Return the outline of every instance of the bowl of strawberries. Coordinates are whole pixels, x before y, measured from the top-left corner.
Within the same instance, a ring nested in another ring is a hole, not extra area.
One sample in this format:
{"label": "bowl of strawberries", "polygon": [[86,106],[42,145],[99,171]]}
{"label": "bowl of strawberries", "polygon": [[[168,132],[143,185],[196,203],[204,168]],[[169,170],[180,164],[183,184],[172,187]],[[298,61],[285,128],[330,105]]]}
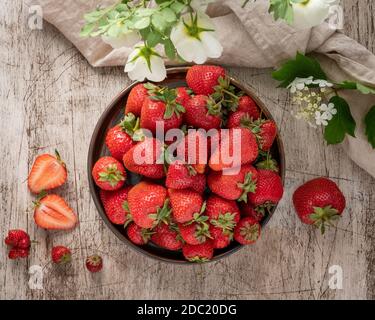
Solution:
{"label": "bowl of strawberries", "polygon": [[109,105],[98,121],[91,140],[88,157],[89,182],[91,194],[101,217],[116,236],[138,252],[165,262],[187,264],[215,261],[231,254],[247,245],[255,244],[260,236],[261,231],[270,219],[283,195],[283,188],[285,161],[282,142],[278,134],[275,122],[264,104],[251,89],[227,75],[226,70],[220,66],[200,65],[201,66],[169,68],[167,79],[161,83],[135,83],[123,90]]}

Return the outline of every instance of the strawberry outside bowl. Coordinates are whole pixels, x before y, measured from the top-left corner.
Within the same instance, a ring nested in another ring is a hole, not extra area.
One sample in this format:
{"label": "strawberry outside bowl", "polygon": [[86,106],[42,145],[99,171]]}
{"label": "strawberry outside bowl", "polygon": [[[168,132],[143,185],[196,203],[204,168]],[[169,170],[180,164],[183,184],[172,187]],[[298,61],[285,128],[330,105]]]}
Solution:
{"label": "strawberry outside bowl", "polygon": [[[100,157],[110,155],[105,143],[106,132],[118,123],[124,116],[124,109],[130,90],[140,82],[135,82],[120,92],[109,105],[101,116],[96,126],[92,136],[89,148],[87,170],[88,170],[89,186],[92,197],[99,213],[101,217],[112,232],[123,242],[137,252],[160,261],[188,265],[194,264],[184,259],[182,251],[170,251],[157,246],[150,242],[146,245],[142,246],[138,246],[132,243],[127,237],[125,228],[111,223],[106,214],[100,199],[99,189],[96,185],[91,174],[93,166]],[[167,70],[168,75],[166,80],[158,84],[170,87],[175,87],[186,86],[185,78],[189,67],[174,67]],[[264,118],[273,120],[272,116],[264,104],[249,87],[230,77],[231,83],[234,86],[240,91],[249,96],[256,102]],[[282,140],[278,134],[270,152],[272,156],[279,164],[279,173],[284,184],[285,172],[285,157]],[[215,253],[213,258],[210,262],[219,260],[230,255],[244,247],[233,240],[229,247],[222,249],[215,249]],[[131,185],[137,184],[140,180],[137,175],[128,172],[127,183]],[[278,206],[274,206],[261,222],[262,229],[267,224]]]}

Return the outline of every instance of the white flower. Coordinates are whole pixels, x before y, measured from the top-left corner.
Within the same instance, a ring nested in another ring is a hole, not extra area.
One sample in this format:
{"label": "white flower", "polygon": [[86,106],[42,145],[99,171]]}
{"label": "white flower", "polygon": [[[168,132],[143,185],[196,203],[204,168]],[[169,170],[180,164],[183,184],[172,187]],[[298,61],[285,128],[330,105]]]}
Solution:
{"label": "white flower", "polygon": [[316,125],[321,126],[321,125],[326,126],[328,125],[327,117],[325,113],[322,113],[318,111],[315,112],[315,117]]}
{"label": "white flower", "polygon": [[215,34],[214,27],[210,19],[207,15],[200,13],[196,14],[186,14],[182,16],[179,23],[172,29],[170,37],[179,55],[187,62],[193,62],[197,64],[204,64],[208,58],[218,58],[222,55],[223,47],[217,39]]}
{"label": "white flower", "polygon": [[316,84],[318,84],[320,88],[321,88],[330,87],[328,88],[334,87],[332,86],[334,85],[326,80],[322,80],[319,79],[315,80],[311,83]]}
{"label": "white flower", "polygon": [[333,116],[333,115],[337,114],[337,110],[335,109],[335,105],[332,103],[327,104],[329,105],[323,104],[321,105],[319,109],[322,111],[325,118],[326,119],[329,121],[332,120]]}
{"label": "white flower", "polygon": [[313,27],[323,23],[325,19],[329,16],[331,6],[335,5],[340,1],[336,0],[306,0],[299,3],[292,3],[294,18],[293,22],[293,26],[299,29],[304,29]]}
{"label": "white flower", "polygon": [[151,81],[156,82],[160,82],[166,78],[166,70],[164,62],[160,55],[153,49],[147,47],[143,44],[139,44],[141,45],[136,46],[134,51],[129,55],[125,70],[128,74],[130,79],[140,81],[144,81],[145,77],[146,78]]}
{"label": "white flower", "polygon": [[102,40],[106,43],[110,45],[115,49],[123,47],[132,47],[140,41],[141,39],[137,31],[130,31],[126,33],[123,33],[117,37],[112,37],[104,35],[102,36]]}
{"label": "white flower", "polygon": [[291,90],[289,91],[292,93],[296,93],[296,91],[300,91],[304,90],[306,85],[309,85],[313,83],[313,76],[306,78],[295,78],[295,79],[292,83],[291,82],[287,88]]}

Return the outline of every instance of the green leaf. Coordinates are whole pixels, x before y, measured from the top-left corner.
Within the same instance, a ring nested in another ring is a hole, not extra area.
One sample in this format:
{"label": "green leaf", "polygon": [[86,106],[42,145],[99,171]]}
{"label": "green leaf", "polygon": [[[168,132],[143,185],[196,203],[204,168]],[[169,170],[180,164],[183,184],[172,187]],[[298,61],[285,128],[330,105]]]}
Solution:
{"label": "green leaf", "polygon": [[161,12],[162,15],[166,21],[171,23],[172,22],[176,21],[177,18],[175,12],[171,9],[167,7],[168,8],[164,8]]}
{"label": "green leaf", "polygon": [[272,77],[276,80],[281,82],[280,87],[286,87],[297,78],[307,78],[311,76],[315,79],[327,80],[327,76],[322,69],[319,63],[316,59],[306,56],[298,52],[294,60],[290,60],[285,63],[276,71],[272,73]]}
{"label": "green leaf", "polygon": [[185,4],[182,3],[178,1],[175,1],[171,6],[170,8],[177,14],[181,13],[184,9],[186,7]]}
{"label": "green leaf", "polygon": [[134,28],[139,30],[147,28],[150,24],[150,17],[141,17],[143,18],[138,18],[134,23]]}
{"label": "green leaf", "polygon": [[176,57],[176,50],[172,41],[168,39],[168,40],[165,41],[164,44],[165,53],[168,58],[169,59],[173,61]]}
{"label": "green leaf", "polygon": [[375,149],[375,106],[373,106],[367,114],[364,121],[365,123],[366,129],[365,127],[365,132],[369,142],[374,149]]}
{"label": "green leaf", "polygon": [[81,30],[80,35],[81,37],[85,37],[89,36],[94,29],[95,29],[96,25],[95,23],[88,23],[90,24],[86,24]]}
{"label": "green leaf", "polygon": [[375,94],[375,89],[373,88],[371,88],[360,83],[357,83],[357,91],[358,89],[361,93],[366,94]]}
{"label": "green leaf", "polygon": [[291,4],[289,0],[271,0],[270,2],[269,13],[273,14],[275,20],[282,19],[288,22],[288,23],[292,23],[293,21],[293,9]]}
{"label": "green leaf", "polygon": [[164,16],[160,13],[157,13],[152,15],[152,24],[158,31],[162,32],[168,27],[168,23]]}
{"label": "green leaf", "polygon": [[362,93],[365,94],[375,94],[375,89],[364,85],[360,83],[356,82],[348,81],[343,81],[343,82],[336,85],[339,89],[353,90],[357,90]]}
{"label": "green leaf", "polygon": [[356,124],[351,114],[349,105],[344,99],[338,96],[335,96],[330,99],[329,103],[333,103],[337,111],[337,114],[333,116],[333,118],[328,124],[325,128],[324,137],[328,144],[337,144],[342,143],[344,139],[346,134],[348,134],[355,137],[355,132]]}
{"label": "green leaf", "polygon": [[147,36],[146,40],[149,47],[154,47],[163,40],[160,34],[156,32],[152,32],[152,30]]}

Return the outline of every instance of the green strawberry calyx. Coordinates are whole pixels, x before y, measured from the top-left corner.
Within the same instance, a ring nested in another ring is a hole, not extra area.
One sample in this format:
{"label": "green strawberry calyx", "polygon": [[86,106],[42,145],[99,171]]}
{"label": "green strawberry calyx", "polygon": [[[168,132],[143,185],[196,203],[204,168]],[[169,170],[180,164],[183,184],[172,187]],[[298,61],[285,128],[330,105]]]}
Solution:
{"label": "green strawberry calyx", "polygon": [[255,242],[259,237],[259,224],[257,223],[253,224],[249,223],[247,223],[242,227],[240,229],[240,234],[246,241]]}
{"label": "green strawberry calyx", "polygon": [[124,224],[124,228],[126,228],[133,220],[133,218],[130,212],[130,210],[129,205],[127,201],[124,201],[122,205],[123,210],[127,213],[126,216],[126,220]]}
{"label": "green strawberry calyx", "polygon": [[228,212],[224,214],[220,214],[218,217],[218,219],[211,219],[210,222],[213,226],[217,227],[222,229],[224,233],[225,234],[229,236],[231,235],[233,230],[236,225],[236,222],[234,221],[236,214],[237,213],[232,213]]}
{"label": "green strawberry calyx", "polygon": [[62,159],[58,150],[56,148],[55,151],[55,156],[57,160],[62,166],[66,168],[66,165],[64,161],[62,161]]}
{"label": "green strawberry calyx", "polygon": [[243,202],[247,203],[248,199],[248,194],[249,192],[254,193],[256,192],[256,181],[253,180],[252,175],[253,175],[252,172],[247,172],[243,183],[237,183],[237,185],[241,190],[242,188],[243,192],[238,200],[239,202],[243,201]]}
{"label": "green strawberry calyx", "polygon": [[116,164],[109,164],[103,171],[99,172],[99,177],[98,181],[103,182],[107,182],[113,187],[115,187],[120,181],[124,181],[126,179],[125,178],[120,170],[119,171]]}
{"label": "green strawberry calyx", "polygon": [[275,203],[268,201],[254,208],[255,211],[260,214],[264,217],[265,217],[266,213],[270,213],[271,210],[276,206]]}
{"label": "green strawberry calyx", "polygon": [[265,159],[257,163],[256,166],[258,169],[262,169],[269,170],[273,171],[277,173],[279,172],[279,167],[277,161],[274,159],[272,157],[268,151]]}
{"label": "green strawberry calyx", "polygon": [[231,81],[229,77],[219,77],[218,81],[218,85],[214,87],[214,93],[211,94],[210,97],[220,109],[223,109],[223,113],[226,114],[230,111],[234,112],[237,110],[239,101],[240,95],[235,93],[235,86],[231,85]]}
{"label": "green strawberry calyx", "polygon": [[71,254],[69,253],[64,253],[60,258],[58,262],[60,264],[66,264],[70,262],[71,262]]}
{"label": "green strawberry calyx", "polygon": [[159,87],[150,83],[144,85],[148,91],[151,100],[158,101],[165,103],[165,112],[163,117],[167,120],[173,118],[171,117],[175,114],[179,119],[182,114],[186,112],[185,108],[179,103],[176,101],[177,97],[177,89],[173,88],[163,87]]}
{"label": "green strawberry calyx", "polygon": [[319,228],[320,229],[322,234],[324,234],[327,226],[335,226],[332,222],[340,218],[341,216],[338,210],[337,210],[330,205],[323,208],[319,207],[314,207],[314,211],[309,217],[313,222],[315,227]]}
{"label": "green strawberry calyx", "polygon": [[36,208],[40,206],[41,202],[42,199],[48,195],[48,194],[46,190],[42,190],[38,195],[35,201],[33,201],[34,208]]}
{"label": "green strawberry calyx", "polygon": [[152,235],[156,233],[154,232],[153,231],[149,229],[144,229],[144,227],[141,231],[141,235],[142,239],[145,244],[149,241]]}
{"label": "green strawberry calyx", "polygon": [[161,223],[163,223],[167,225],[169,225],[170,221],[170,218],[172,210],[169,205],[170,201],[169,198],[167,198],[164,203],[163,207],[161,208],[157,208],[157,209],[156,213],[152,214],[149,214],[149,218],[154,220],[154,227],[155,227]]}
{"label": "green strawberry calyx", "polygon": [[130,137],[132,137],[133,141],[143,141],[144,137],[144,135],[141,128],[140,127],[140,118],[136,117],[133,113],[128,113],[119,124],[123,131],[127,133]]}
{"label": "green strawberry calyx", "polygon": [[198,263],[203,263],[211,261],[207,258],[198,256],[192,256],[194,257],[189,257],[188,260],[189,262]]}
{"label": "green strawberry calyx", "polygon": [[206,209],[206,202],[204,202],[199,212],[193,214],[193,219],[185,224],[186,226],[194,223],[196,224],[195,237],[200,243],[201,243],[205,242],[207,238],[211,238],[212,240],[212,237],[209,231],[209,224],[207,223],[209,219],[209,217],[205,215],[203,215]]}

